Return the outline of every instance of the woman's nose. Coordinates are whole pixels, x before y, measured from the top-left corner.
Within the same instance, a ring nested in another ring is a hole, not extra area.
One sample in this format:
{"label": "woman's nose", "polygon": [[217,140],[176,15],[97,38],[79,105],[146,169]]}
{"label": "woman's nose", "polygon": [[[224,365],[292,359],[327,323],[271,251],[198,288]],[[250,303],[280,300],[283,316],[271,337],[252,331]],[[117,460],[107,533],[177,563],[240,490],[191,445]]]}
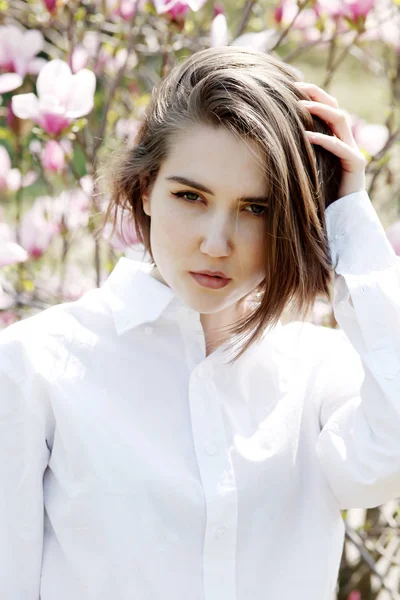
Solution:
{"label": "woman's nose", "polygon": [[200,249],[203,253],[213,257],[228,256],[231,252],[232,248],[233,230],[233,225],[228,217],[223,217],[216,217],[205,222]]}

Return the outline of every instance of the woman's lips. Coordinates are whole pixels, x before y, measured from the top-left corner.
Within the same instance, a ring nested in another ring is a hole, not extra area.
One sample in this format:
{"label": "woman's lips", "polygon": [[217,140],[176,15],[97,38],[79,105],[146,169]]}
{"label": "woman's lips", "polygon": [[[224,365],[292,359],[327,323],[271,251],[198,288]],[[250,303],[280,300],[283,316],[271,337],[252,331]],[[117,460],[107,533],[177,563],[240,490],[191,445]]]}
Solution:
{"label": "woman's lips", "polygon": [[213,289],[219,289],[224,287],[230,283],[231,279],[222,278],[215,276],[211,276],[193,272],[189,272],[192,276],[201,286]]}

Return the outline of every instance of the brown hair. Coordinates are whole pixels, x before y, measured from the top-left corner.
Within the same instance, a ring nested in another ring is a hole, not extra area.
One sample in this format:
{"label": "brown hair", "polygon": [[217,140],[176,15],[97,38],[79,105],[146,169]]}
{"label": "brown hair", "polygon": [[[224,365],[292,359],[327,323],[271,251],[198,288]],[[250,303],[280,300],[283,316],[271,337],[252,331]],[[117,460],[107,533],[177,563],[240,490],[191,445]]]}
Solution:
{"label": "brown hair", "polygon": [[150,218],[143,210],[142,195],[154,182],[176,134],[187,130],[190,125],[199,124],[225,127],[237,136],[257,142],[265,159],[265,174],[270,187],[270,209],[265,214],[265,278],[258,288],[252,292],[253,310],[228,329],[233,337],[246,340],[233,360],[240,357],[251,344],[261,338],[266,328],[275,326],[288,306],[303,318],[308,313],[318,295],[330,298],[332,268],[326,234],[324,211],[337,197],[341,174],[340,160],[331,153],[310,143],[305,133],[305,129],[333,135],[328,125],[317,117],[313,116],[296,101],[308,98],[293,82],[300,81],[297,71],[277,58],[257,51],[237,47],[228,46],[201,50],[175,66],[154,90],[132,147],[128,145],[114,153],[106,171],[106,179],[110,194],[106,217],[114,216],[113,226],[115,231],[117,212],[127,209],[133,218],[139,240],[144,246],[154,264],[150,243]]}

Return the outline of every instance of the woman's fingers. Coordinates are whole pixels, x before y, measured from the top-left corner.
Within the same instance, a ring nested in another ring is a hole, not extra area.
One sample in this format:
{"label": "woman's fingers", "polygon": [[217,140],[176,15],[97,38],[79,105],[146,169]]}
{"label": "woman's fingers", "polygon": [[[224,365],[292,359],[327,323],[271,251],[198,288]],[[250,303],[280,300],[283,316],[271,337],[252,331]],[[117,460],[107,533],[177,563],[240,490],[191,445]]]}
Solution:
{"label": "woman's fingers", "polygon": [[320,102],[308,101],[299,100],[299,103],[311,113],[321,118],[329,124],[334,134],[344,142],[356,148],[356,143],[352,133],[350,124],[346,115],[341,109],[332,107]]}
{"label": "woman's fingers", "polygon": [[365,167],[366,161],[364,155],[356,148],[351,147],[346,143],[337,137],[315,132],[307,131],[305,132],[312,143],[323,147],[341,159],[345,170],[356,170],[356,166],[361,169]]}
{"label": "woman's fingers", "polygon": [[321,88],[316,85],[311,83],[299,82],[295,82],[296,87],[297,87],[307,95],[310,99],[317,101],[322,102],[334,108],[338,108],[338,103],[336,99]]}
{"label": "woman's fingers", "polygon": [[309,100],[298,100],[301,105],[312,114],[319,117],[329,125],[333,135],[329,135],[305,130],[305,133],[312,144],[318,145],[340,158],[343,169],[339,192],[340,197],[365,189],[365,173],[366,159],[355,142],[347,114],[339,108],[337,100],[319,87],[314,84],[298,82],[297,87]]}

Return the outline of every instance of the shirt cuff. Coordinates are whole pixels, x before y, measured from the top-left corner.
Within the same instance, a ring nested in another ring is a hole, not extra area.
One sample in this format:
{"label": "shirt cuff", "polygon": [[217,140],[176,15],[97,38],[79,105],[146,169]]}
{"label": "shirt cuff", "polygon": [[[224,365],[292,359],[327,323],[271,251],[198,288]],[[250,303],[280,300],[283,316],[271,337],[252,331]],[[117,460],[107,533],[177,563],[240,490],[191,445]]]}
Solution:
{"label": "shirt cuff", "polygon": [[326,225],[328,240],[333,267],[338,274],[362,275],[386,269],[397,263],[398,259],[386,235],[382,225],[366,191],[360,191],[345,196],[337,200],[327,207],[325,211]]}

